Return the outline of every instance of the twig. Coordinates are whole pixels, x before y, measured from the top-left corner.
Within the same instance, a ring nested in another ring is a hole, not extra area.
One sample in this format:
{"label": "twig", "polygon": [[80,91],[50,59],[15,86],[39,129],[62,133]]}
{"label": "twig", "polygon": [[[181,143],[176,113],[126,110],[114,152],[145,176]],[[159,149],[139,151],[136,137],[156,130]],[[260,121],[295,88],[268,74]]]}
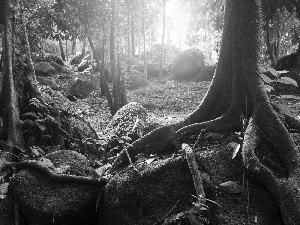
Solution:
{"label": "twig", "polygon": [[181,200],[180,198],[173,207],[162,217],[159,221],[152,225],[159,225],[163,224],[164,220],[168,217],[177,206],[178,204]]}
{"label": "twig", "polygon": [[101,139],[100,138],[97,133],[93,127],[91,127],[90,123],[85,120],[85,119],[74,113],[72,115],[77,118],[79,119],[87,125],[92,131],[95,135],[97,139]]}
{"label": "twig", "polygon": [[141,173],[139,171],[134,165],[131,159],[127,150],[127,148],[125,148],[125,151],[130,163],[130,164],[133,168],[133,169],[139,173]]}
{"label": "twig", "polygon": [[202,142],[204,138],[205,129],[202,129],[195,143],[192,148],[193,148],[193,149],[197,147],[201,140]]}

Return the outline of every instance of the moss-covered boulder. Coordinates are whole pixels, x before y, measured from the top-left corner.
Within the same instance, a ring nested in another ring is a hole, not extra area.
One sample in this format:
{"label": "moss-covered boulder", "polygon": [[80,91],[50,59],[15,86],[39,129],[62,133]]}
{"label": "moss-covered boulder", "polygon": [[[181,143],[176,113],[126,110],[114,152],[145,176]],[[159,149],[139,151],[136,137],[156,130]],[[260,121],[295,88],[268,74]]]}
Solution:
{"label": "moss-covered boulder", "polygon": [[216,69],[216,65],[210,65],[208,66],[204,66],[199,72],[193,79],[193,81],[201,82],[204,81],[210,81],[212,80]]}
{"label": "moss-covered boulder", "polygon": [[186,50],[177,56],[174,61],[172,65],[172,70],[173,78],[176,80],[189,80],[196,76],[199,72],[204,66],[204,56],[203,52],[198,49],[194,48],[193,48]]}
{"label": "moss-covered boulder", "polygon": [[139,103],[135,102],[130,102],[117,111],[113,118],[104,131],[104,135],[106,140],[106,149],[113,155],[121,151],[126,145],[131,143],[136,140],[160,126],[160,125],[157,121],[153,115],[149,114],[145,108]]}
{"label": "moss-covered boulder", "polygon": [[[195,189],[190,171],[186,160],[181,156],[159,159],[150,163],[144,162],[135,163],[135,167],[128,167],[117,173],[105,187],[99,207],[98,220],[98,224],[105,225],[142,225],[162,224],[166,217],[173,217],[174,221],[169,224],[189,224],[187,214],[181,219],[175,219],[179,213],[184,213],[193,207],[195,193]],[[212,200],[205,202],[209,210],[201,214],[207,223],[202,224],[251,224],[268,225],[270,224],[279,225],[283,224],[278,206],[268,191],[256,181],[246,176],[243,166],[241,156],[238,156],[232,161],[232,149],[225,145],[207,149],[207,148],[197,151],[197,163],[200,171],[208,175],[210,179],[209,183],[204,185],[206,198]],[[230,193],[217,188],[219,184],[232,181],[244,187],[244,191],[240,193]]]}
{"label": "moss-covered boulder", "polygon": [[146,86],[150,84],[150,82],[145,78],[143,74],[135,72],[127,72],[124,77],[125,88],[128,90],[133,90],[141,88]]}
{"label": "moss-covered boulder", "polygon": [[[18,206],[25,219],[28,224],[37,224],[41,225],[56,224],[75,225],[90,224],[94,224],[95,220],[95,210],[97,199],[104,185],[99,185],[70,181],[71,180],[59,181],[53,180],[40,170],[33,168],[29,168],[20,171],[12,179],[9,186],[9,193]],[[76,152],[62,150],[50,154],[44,157],[51,161],[56,168],[64,167],[68,166],[69,170],[83,175],[87,175],[91,176],[88,161],[84,156]]]}

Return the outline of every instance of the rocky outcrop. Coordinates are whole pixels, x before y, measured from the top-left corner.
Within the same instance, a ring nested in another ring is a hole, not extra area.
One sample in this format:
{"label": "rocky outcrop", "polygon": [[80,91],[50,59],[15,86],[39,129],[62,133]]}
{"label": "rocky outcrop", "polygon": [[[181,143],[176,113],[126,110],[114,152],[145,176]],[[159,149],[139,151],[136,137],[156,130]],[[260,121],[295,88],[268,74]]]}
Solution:
{"label": "rocky outcrop", "polygon": [[48,63],[46,62],[38,62],[40,63],[36,63],[34,67],[35,72],[36,76],[52,76],[57,73],[56,72],[55,68]]}
{"label": "rocky outcrop", "polygon": [[127,90],[133,90],[141,88],[146,86],[150,84],[150,82],[145,78],[143,74],[135,72],[128,72],[124,75],[124,79],[125,87]]}
{"label": "rocky outcrop", "polygon": [[[76,225],[87,224],[91,224],[95,219],[95,206],[99,195],[104,185],[95,185],[65,180],[57,181],[50,178],[38,169],[29,168],[22,170],[15,175],[11,181],[9,187],[9,193],[19,208],[26,221],[27,224],[37,224],[41,225],[52,224],[72,224]],[[55,168],[69,168],[69,171],[74,173],[74,171],[83,175],[89,174],[91,176],[89,172],[88,160],[82,155],[76,152],[61,150],[45,156],[46,163],[49,164],[49,160],[53,164]]]}

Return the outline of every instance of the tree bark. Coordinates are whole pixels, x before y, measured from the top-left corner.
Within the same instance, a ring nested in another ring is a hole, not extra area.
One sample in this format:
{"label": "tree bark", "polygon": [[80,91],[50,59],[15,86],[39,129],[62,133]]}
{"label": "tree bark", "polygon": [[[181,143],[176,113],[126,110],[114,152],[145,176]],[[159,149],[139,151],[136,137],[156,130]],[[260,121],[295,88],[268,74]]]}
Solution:
{"label": "tree bark", "polygon": [[58,40],[60,49],[61,57],[63,61],[66,61],[65,55],[62,43],[62,41],[59,33],[59,39]]}
{"label": "tree bark", "polygon": [[[22,129],[22,125],[18,115],[28,108],[29,98],[37,98],[43,103],[41,96],[38,90],[32,62],[30,52],[26,31],[23,12],[23,1],[21,0],[16,1],[8,0],[5,3],[4,11],[5,9],[5,33],[4,37],[5,45],[4,73],[3,77],[2,100],[2,107],[3,105],[2,115],[4,123],[4,128],[7,139],[6,151],[10,152],[10,156],[18,156],[20,152],[26,152]],[[15,161],[16,157],[9,157],[9,160]]]}
{"label": "tree bark", "polygon": [[161,51],[160,60],[159,78],[159,81],[163,80],[162,79],[162,71],[163,63],[164,47],[165,31],[165,27],[166,11],[166,0],[163,0],[163,26],[162,41]]}
{"label": "tree bark", "polygon": [[[197,135],[201,132],[229,132],[245,130],[242,154],[245,167],[269,190],[277,201],[280,208],[282,217],[285,224],[300,224],[300,156],[296,145],[282,122],[280,112],[273,107],[265,90],[263,82],[259,72],[259,62],[261,42],[261,0],[250,0],[248,1],[226,1],[225,19],[219,63],[216,70],[216,74],[206,95],[196,110],[183,120],[177,123],[157,129],[136,141],[129,147],[121,152],[112,165],[110,172],[115,172],[129,163],[128,156],[134,161],[136,155],[141,153],[150,154],[160,154],[174,152],[175,148],[185,139],[193,135]],[[268,158],[270,154],[282,162],[283,169],[279,175],[273,172],[274,168],[268,167],[262,163],[264,158]]]}

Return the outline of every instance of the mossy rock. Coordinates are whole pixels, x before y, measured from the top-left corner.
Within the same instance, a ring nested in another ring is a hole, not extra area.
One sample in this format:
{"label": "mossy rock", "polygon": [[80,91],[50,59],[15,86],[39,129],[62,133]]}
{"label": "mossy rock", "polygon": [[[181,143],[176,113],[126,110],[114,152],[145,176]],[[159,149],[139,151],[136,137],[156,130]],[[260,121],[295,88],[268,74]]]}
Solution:
{"label": "mossy rock", "polygon": [[155,117],[149,114],[145,108],[139,103],[135,102],[130,102],[117,111],[117,112],[113,117],[110,123],[109,123],[104,131],[105,139],[107,140],[107,144],[106,149],[112,153],[113,155],[119,152],[123,149],[126,144],[129,144],[157,128],[161,126],[157,121]]}
{"label": "mossy rock", "polygon": [[[189,168],[185,159],[180,156],[157,160],[150,163],[135,163],[135,168],[131,167],[127,167],[114,176],[110,182],[105,187],[99,207],[98,220],[100,225],[141,225],[155,224],[159,221],[173,208],[172,212],[168,216],[174,215],[189,210],[195,200],[191,195],[195,195],[195,189]],[[243,167],[241,158],[239,155],[232,161],[232,149],[225,146],[211,149],[198,151],[196,156],[199,169],[202,173],[206,173],[210,178],[210,185],[204,185],[206,198],[218,203],[222,209],[208,201],[206,203],[210,210],[206,218],[211,223],[214,219],[215,224],[247,224],[247,220],[252,224],[267,225],[271,224],[278,225],[282,225],[279,207],[266,189],[254,180],[245,181],[245,171]],[[215,188],[215,186],[228,181],[233,181],[245,187],[244,193],[233,194],[222,191]],[[171,224],[180,224],[179,220]],[[188,221],[182,221],[183,224],[189,224]]]}
{"label": "mossy rock", "polygon": [[189,80],[196,76],[204,66],[204,56],[203,52],[198,49],[194,48],[192,48],[184,51],[176,57],[172,65],[172,70],[173,78],[176,80]]}
{"label": "mossy rock", "polygon": [[200,71],[193,79],[193,81],[199,82],[206,81],[210,81],[212,80],[216,69],[216,65],[210,65],[208,66],[204,66]]}
{"label": "mossy rock", "polygon": [[[84,224],[94,224],[95,220],[95,208],[98,196],[102,188],[94,185],[68,181],[64,182],[62,181],[58,182],[51,179],[39,170],[30,168],[19,171],[15,176],[14,176],[9,185],[9,193],[18,206],[25,219],[28,224],[50,225],[51,224],[79,225]],[[70,170],[75,170],[83,174],[89,173],[88,161],[84,156],[76,152],[62,150],[47,155],[44,157],[51,160],[55,167],[64,166],[70,166]]]}
{"label": "mossy rock", "polygon": [[143,74],[139,73],[130,72],[126,73],[124,77],[125,81],[124,80],[125,86],[125,88],[128,90],[133,90],[137,89],[142,88],[150,84],[150,82],[145,78]]}
{"label": "mossy rock", "polygon": [[14,204],[14,203],[12,199],[8,194],[5,198],[0,198],[0,224],[3,225],[15,225]]}

